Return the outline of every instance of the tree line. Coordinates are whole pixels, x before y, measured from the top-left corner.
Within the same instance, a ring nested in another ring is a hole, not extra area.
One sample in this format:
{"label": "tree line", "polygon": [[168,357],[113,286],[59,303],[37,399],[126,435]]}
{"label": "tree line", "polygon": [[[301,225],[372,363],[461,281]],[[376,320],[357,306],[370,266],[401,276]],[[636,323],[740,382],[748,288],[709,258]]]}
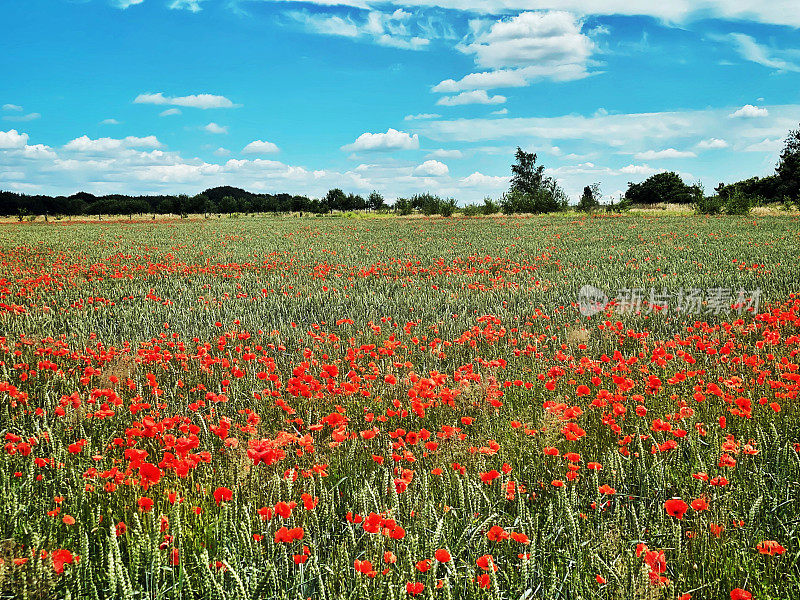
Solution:
{"label": "tree line", "polygon": [[[503,213],[544,213],[564,210],[569,207],[568,196],[553,178],[546,175],[544,166],[537,163],[537,154],[516,149],[509,190],[497,201],[487,197],[483,203],[458,207],[456,200],[427,193],[397,199],[390,207],[379,192],[374,191],[365,197],[335,188],[319,199],[285,193],[257,194],[237,187],[221,186],[207,189],[196,195],[131,195],[113,194],[97,196],[86,192],[65,196],[32,195],[0,190],[0,214],[19,217],[99,215],[170,214],[300,213],[325,214],[335,211],[393,211],[402,215],[415,214],[452,216],[456,211],[468,215]],[[692,205],[697,212],[709,214],[719,213],[744,214],[754,206],[778,202],[788,207],[800,204],[800,128],[789,132],[774,173],[764,177],[754,177],[728,184],[720,183],[709,196],[700,184],[686,184],[676,172],[660,172],[639,183],[629,183],[627,191],[616,201],[602,206],[600,184],[586,185],[576,209],[583,211],[622,211],[632,207],[669,204]]]}

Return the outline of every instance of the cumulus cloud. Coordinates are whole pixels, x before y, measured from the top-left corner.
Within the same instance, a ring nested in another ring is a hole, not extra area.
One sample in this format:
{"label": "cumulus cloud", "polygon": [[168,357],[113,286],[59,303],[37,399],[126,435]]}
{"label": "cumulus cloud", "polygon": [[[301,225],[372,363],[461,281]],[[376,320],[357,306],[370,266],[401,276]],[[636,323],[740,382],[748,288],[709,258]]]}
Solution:
{"label": "cumulus cloud", "polygon": [[538,80],[568,81],[583,78],[590,75],[587,69],[594,45],[590,37],[581,32],[582,21],[571,14],[563,11],[537,12],[527,11],[512,17],[491,21],[478,19],[471,21],[471,41],[460,44],[456,47],[463,53],[473,55],[477,67],[490,70],[471,73],[459,79],[445,79],[431,89],[436,93],[453,93],[473,90],[509,87],[524,87]]}
{"label": "cumulus cloud", "polygon": [[114,118],[108,118],[103,120],[99,123],[102,125],[119,125],[120,123],[121,122]]}
{"label": "cumulus cloud", "polygon": [[243,148],[242,153],[247,154],[267,154],[280,152],[278,146],[271,142],[259,140],[254,140],[248,144]]}
{"label": "cumulus cloud", "polygon": [[223,147],[218,147],[213,153],[214,155],[222,157],[231,155],[231,151]]}
{"label": "cumulus cloud", "polygon": [[501,104],[506,102],[507,97],[500,95],[489,96],[485,89],[480,90],[466,91],[454,96],[446,96],[439,98],[436,105],[453,106],[475,104]]}
{"label": "cumulus cloud", "polygon": [[228,126],[221,126],[214,122],[210,122],[201,128],[208,133],[215,134],[228,134]]}
{"label": "cumulus cloud", "polygon": [[358,152],[359,151],[381,151],[410,150],[419,148],[419,139],[417,134],[411,135],[405,132],[390,128],[384,133],[373,133],[367,132],[360,135],[353,143],[343,146],[341,150]]}
{"label": "cumulus cloud", "polygon": [[15,128],[8,131],[0,131],[0,149],[8,149],[21,148],[25,147],[29,138],[28,133],[19,133]]}
{"label": "cumulus cloud", "polygon": [[639,165],[631,164],[620,169],[620,173],[627,174],[644,175],[648,176],[657,173],[665,171],[664,169],[653,168],[646,164]]}
{"label": "cumulus cloud", "polygon": [[19,112],[23,111],[23,106],[7,103],[2,106],[2,110],[5,111],[10,111]]}
{"label": "cumulus cloud", "polygon": [[470,175],[459,180],[459,183],[464,186],[469,187],[483,186],[500,188],[506,186],[510,181],[508,177],[500,176],[490,176],[476,171],[471,174]]}
{"label": "cumulus cloud", "polygon": [[113,3],[116,7],[122,9],[126,9],[132,6],[140,4],[145,0],[114,0]]}
{"label": "cumulus cloud", "polygon": [[589,37],[581,33],[581,22],[569,13],[561,11],[551,12],[524,12],[509,19],[501,19],[492,24],[487,31],[479,33],[474,42],[461,47],[462,52],[474,55],[476,64],[484,68],[524,67],[544,65],[585,64],[593,49],[593,43]]}
{"label": "cumulus cloud", "polygon": [[74,139],[64,145],[64,150],[86,153],[106,153],[128,148],[159,148],[163,146],[160,141],[153,135],[143,137],[129,136],[120,139],[107,137],[92,139],[85,135]]}
{"label": "cumulus cloud", "polygon": [[747,104],[730,114],[729,117],[734,118],[758,118],[765,117],[769,115],[768,109],[754,106],[755,105]]}
{"label": "cumulus cloud", "polygon": [[178,115],[182,114],[181,110],[177,108],[169,108],[159,113],[159,116],[163,117],[168,116]]}
{"label": "cumulus cloud", "polygon": [[501,108],[503,109],[496,110],[491,112],[492,115],[504,115],[508,114],[508,109],[506,108]]}
{"label": "cumulus cloud", "polygon": [[634,157],[637,159],[646,160],[671,159],[686,158],[697,157],[696,153],[689,151],[680,151],[674,148],[669,148],[659,151],[650,150],[642,152],[636,153]]}
{"label": "cumulus cloud", "polygon": [[233,108],[238,106],[225,96],[209,94],[205,93],[174,97],[166,96],[161,92],[156,93],[146,93],[140,94],[134,99],[134,103],[144,104],[165,105],[170,105],[203,109],[224,108]]}
{"label": "cumulus cloud", "polygon": [[728,147],[730,145],[724,139],[716,138],[711,138],[705,139],[697,143],[696,147],[699,149],[719,149]]}
{"label": "cumulus cloud", "polygon": [[414,169],[415,175],[423,176],[440,177],[448,174],[449,172],[448,165],[433,159],[425,161]]}

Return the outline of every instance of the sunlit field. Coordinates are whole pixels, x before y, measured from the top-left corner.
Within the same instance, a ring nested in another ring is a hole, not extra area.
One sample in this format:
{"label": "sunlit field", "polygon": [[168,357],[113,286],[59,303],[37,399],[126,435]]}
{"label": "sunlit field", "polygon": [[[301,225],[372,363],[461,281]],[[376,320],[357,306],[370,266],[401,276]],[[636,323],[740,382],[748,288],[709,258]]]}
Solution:
{"label": "sunlit field", "polygon": [[[0,231],[0,598],[442,599],[787,599],[800,597],[800,369],[800,219],[796,216],[725,217],[624,215],[581,217],[566,215],[523,218],[253,218],[161,221],[6,223]],[[584,285],[608,295],[595,314],[578,300]],[[637,287],[644,297],[632,307],[621,298]]]}

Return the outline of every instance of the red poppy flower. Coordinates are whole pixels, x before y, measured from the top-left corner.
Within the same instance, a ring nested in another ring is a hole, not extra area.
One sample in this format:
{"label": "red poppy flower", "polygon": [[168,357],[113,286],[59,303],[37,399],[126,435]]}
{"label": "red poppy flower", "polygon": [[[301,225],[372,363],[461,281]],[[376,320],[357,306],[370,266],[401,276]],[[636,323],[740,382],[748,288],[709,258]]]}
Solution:
{"label": "red poppy flower", "polygon": [[688,505],[680,498],[674,498],[667,500],[664,504],[664,509],[666,510],[667,514],[680,520],[681,520],[688,509]]}
{"label": "red poppy flower", "polygon": [[439,549],[433,554],[436,560],[441,563],[446,563],[451,560],[451,556],[448,550],[444,549]]}
{"label": "red poppy flower", "polygon": [[421,582],[408,582],[406,585],[406,592],[411,595],[415,596],[420,594],[424,589],[425,585]]}
{"label": "red poppy flower", "polygon": [[218,505],[224,501],[226,502],[232,500],[232,492],[229,488],[223,487],[219,487],[215,489],[213,494],[215,501]]}

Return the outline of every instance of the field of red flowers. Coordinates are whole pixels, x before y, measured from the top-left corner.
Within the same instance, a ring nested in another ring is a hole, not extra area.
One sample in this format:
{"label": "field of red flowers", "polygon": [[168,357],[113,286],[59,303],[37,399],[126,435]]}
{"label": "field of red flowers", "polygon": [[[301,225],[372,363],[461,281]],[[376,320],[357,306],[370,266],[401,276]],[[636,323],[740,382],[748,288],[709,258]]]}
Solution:
{"label": "field of red flowers", "polygon": [[[763,599],[800,597],[800,357],[800,223],[796,217],[623,216],[460,219],[247,218],[184,222],[6,224],[0,230],[0,598],[129,598],[442,599]],[[581,313],[577,297],[585,284],[605,291],[609,302],[590,317]],[[674,306],[663,298],[690,290],[706,292],[695,305]],[[643,302],[626,306],[619,297],[634,287],[646,290]]]}

